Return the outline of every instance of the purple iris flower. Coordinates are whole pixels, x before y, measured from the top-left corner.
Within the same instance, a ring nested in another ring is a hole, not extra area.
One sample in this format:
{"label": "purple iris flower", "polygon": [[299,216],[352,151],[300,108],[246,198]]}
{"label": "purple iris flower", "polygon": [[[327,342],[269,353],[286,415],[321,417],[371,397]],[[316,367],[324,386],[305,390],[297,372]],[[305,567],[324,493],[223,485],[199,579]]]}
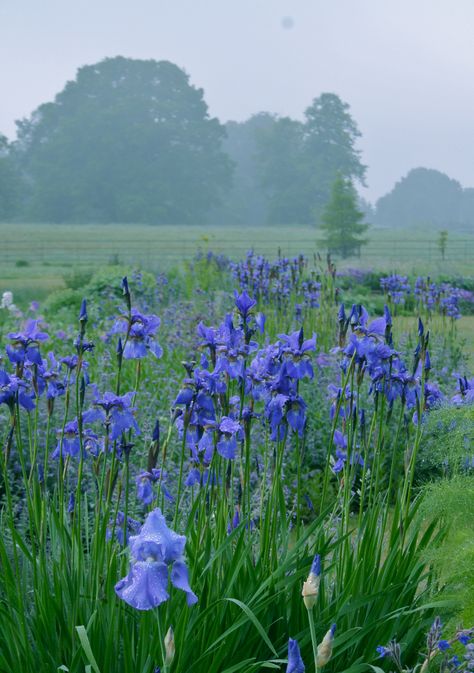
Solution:
{"label": "purple iris flower", "polygon": [[79,453],[80,449],[79,432],[77,418],[64,426],[64,435],[62,428],[56,430],[56,434],[58,438],[58,442],[54,451],[52,452],[51,457],[53,459],[59,458],[60,455],[69,455],[72,457],[76,457]]}
{"label": "purple iris flower", "polygon": [[78,356],[74,354],[75,355],[66,356],[62,358],[60,362],[63,364],[71,371],[77,367],[78,361]]}
{"label": "purple iris flower", "polygon": [[305,673],[305,666],[301,656],[298,644],[295,639],[290,638],[288,642],[288,663],[286,673]]}
{"label": "purple iris flower", "polygon": [[337,459],[334,464],[332,468],[332,470],[336,475],[344,469],[345,462],[347,458],[347,454],[339,449],[337,449],[336,452],[336,457]]}
{"label": "purple iris flower", "polygon": [[299,437],[302,437],[304,432],[306,421],[306,404],[301,396],[290,396],[287,407],[286,418],[287,421],[292,430],[297,433]]}
{"label": "purple iris flower", "polygon": [[24,332],[9,333],[8,338],[12,341],[12,345],[6,347],[7,354],[11,362],[15,364],[31,364],[42,365],[42,360],[38,347],[41,342],[46,341],[49,337],[45,332],[41,332],[39,328],[40,320],[29,319],[25,322]]}
{"label": "purple iris flower", "polygon": [[46,395],[47,399],[53,399],[64,394],[66,389],[65,382],[61,376],[60,378],[60,370],[61,362],[58,362],[55,357],[53,352],[48,352],[49,368],[45,366],[41,372],[41,376],[46,385]]}
{"label": "purple iris flower", "polygon": [[347,439],[343,434],[341,431],[337,430],[334,431],[334,436],[333,440],[335,445],[336,446],[342,449],[348,448],[347,447]]}
{"label": "purple iris flower", "polygon": [[[62,428],[56,429],[56,434],[58,441],[55,449],[51,455],[51,459],[57,459],[61,455],[63,456],[68,455],[72,457],[77,457],[80,452],[80,445],[78,421],[75,419],[66,424],[64,428],[64,434]],[[97,435],[88,428],[83,427],[82,434],[82,439],[83,449],[97,457],[99,450],[99,439]]]}
{"label": "purple iris flower", "polygon": [[152,484],[160,480],[161,480],[161,488],[165,497],[170,501],[174,501],[174,498],[165,486],[166,474],[159,469],[153,468],[150,472],[142,471],[136,478],[137,492],[137,496],[144,504],[149,505],[154,501],[155,495],[153,491]]}
{"label": "purple iris flower", "polygon": [[112,333],[128,332],[127,339],[123,349],[123,359],[141,359],[147,356],[149,350],[157,359],[161,358],[163,351],[161,347],[154,338],[156,332],[160,325],[160,319],[155,314],[146,315],[141,313],[136,309],[132,307],[131,312],[130,326],[124,325],[123,321],[115,323]]}
{"label": "purple iris flower", "polygon": [[110,422],[111,430],[111,439],[116,440],[120,438],[121,434],[132,428],[136,434],[141,434],[133,413],[135,409],[131,406],[134,395],[133,391],[119,397],[111,392],[105,392],[102,397],[97,397],[94,401],[94,405],[102,408],[104,413],[98,416],[101,420]]}
{"label": "purple iris flower", "polygon": [[[208,424],[204,430],[204,431],[197,443],[197,453],[203,453],[203,460],[206,465],[210,464],[214,451],[214,423],[212,424]],[[196,461],[199,459],[196,452],[193,452],[194,456],[193,456]]]}
{"label": "purple iris flower", "polygon": [[272,441],[277,441],[283,439],[285,429],[283,423],[285,407],[288,399],[288,397],[282,394],[277,394],[269,399],[265,408],[265,415],[269,423],[271,432],[271,437]]}
{"label": "purple iris flower", "polygon": [[241,316],[244,322],[246,322],[248,315],[253,307],[256,305],[257,301],[249,296],[245,290],[239,295],[235,289],[234,293],[235,305]]}
{"label": "purple iris flower", "polygon": [[459,377],[458,381],[459,387],[459,392],[453,396],[451,401],[455,404],[470,404],[474,403],[474,378],[469,379],[465,376],[463,377]]}
{"label": "purple iris flower", "polygon": [[223,417],[220,422],[218,427],[220,435],[216,448],[219,455],[227,459],[234,459],[237,446],[237,436],[240,436],[242,430],[240,423],[228,417]]}
{"label": "purple iris flower", "polygon": [[198,467],[193,467],[190,471],[186,479],[185,484],[187,486],[193,486],[197,485],[201,486],[205,486],[209,480],[212,485],[216,485],[218,482],[215,473],[210,474],[208,469],[201,471]]}
{"label": "purple iris flower", "polygon": [[169,569],[171,568],[171,582],[173,586],[184,591],[186,595],[188,605],[196,604],[198,598],[190,588],[187,568],[183,556],[186,538],[169,529],[160,509],[156,509],[149,513],[138,535],[130,538],[129,545],[132,561],[128,575],[116,584],[115,591],[120,598],[136,609],[141,610],[150,610],[169,599],[168,586]]}
{"label": "purple iris flower", "polygon": [[7,374],[4,370],[0,370],[0,404],[6,404],[12,410],[18,397],[18,401],[21,407],[30,412],[35,406],[34,402],[31,396],[26,393],[27,383],[16,376]]}
{"label": "purple iris flower", "polygon": [[296,379],[301,379],[305,377],[313,378],[313,368],[308,353],[316,349],[316,336],[314,333],[311,339],[304,340],[303,335],[303,330],[301,329],[288,335],[279,333],[278,337],[283,343],[281,350],[287,366],[287,371],[289,376]]}
{"label": "purple iris flower", "polygon": [[[122,511],[118,511],[116,516],[115,523],[111,519],[106,531],[106,540],[110,541],[114,534],[120,545],[124,545],[124,526],[125,516]],[[140,522],[128,516],[126,530],[127,543],[128,542],[130,533],[139,533],[141,526]]]}

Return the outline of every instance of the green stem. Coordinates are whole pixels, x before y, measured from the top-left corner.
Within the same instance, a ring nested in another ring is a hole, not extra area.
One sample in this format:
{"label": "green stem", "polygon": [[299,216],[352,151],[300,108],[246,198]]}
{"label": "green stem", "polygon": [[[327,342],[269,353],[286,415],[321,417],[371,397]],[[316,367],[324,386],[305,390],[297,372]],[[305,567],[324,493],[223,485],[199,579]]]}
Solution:
{"label": "green stem", "polygon": [[313,653],[315,673],[318,673],[317,656],[317,647],[318,647],[315,627],[314,620],[314,612],[312,608],[307,610],[310,630],[311,638]]}

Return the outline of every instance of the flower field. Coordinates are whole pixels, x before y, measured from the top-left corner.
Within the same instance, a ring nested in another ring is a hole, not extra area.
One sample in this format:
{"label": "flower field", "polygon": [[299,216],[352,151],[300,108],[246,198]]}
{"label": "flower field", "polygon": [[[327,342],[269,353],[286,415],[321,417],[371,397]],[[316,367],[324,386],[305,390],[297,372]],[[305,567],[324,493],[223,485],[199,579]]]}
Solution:
{"label": "flower field", "polygon": [[0,519],[0,671],[95,673],[227,673],[269,671],[303,672],[462,671],[474,669],[473,508],[458,504],[473,491],[474,393],[472,335],[474,281],[466,277],[433,277],[337,268],[331,259],[280,256],[273,260],[251,252],[239,260],[208,252],[159,274],[118,266],[106,267],[42,301],[15,305],[15,296],[5,290],[0,306]]}

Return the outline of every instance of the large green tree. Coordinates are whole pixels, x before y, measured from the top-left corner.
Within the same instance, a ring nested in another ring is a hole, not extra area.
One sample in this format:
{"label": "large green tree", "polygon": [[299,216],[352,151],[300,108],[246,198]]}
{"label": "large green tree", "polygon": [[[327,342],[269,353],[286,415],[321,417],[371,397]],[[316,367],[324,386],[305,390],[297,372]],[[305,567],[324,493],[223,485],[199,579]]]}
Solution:
{"label": "large green tree", "polygon": [[209,117],[202,90],[190,85],[188,74],[168,61],[138,60],[116,57],[80,68],[74,81],[69,82],[53,101],[40,106],[29,119],[18,123],[17,154],[32,187],[28,207],[30,217],[37,220],[173,223],[204,221],[209,210],[219,199],[230,178],[232,165],[220,147],[226,132],[217,119]]}
{"label": "large green tree", "polygon": [[407,228],[415,226],[436,227],[455,227],[461,224],[467,213],[463,213],[463,206],[469,200],[463,198],[463,190],[459,182],[436,170],[420,167],[412,170],[395,185],[391,192],[380,198],[376,203],[375,222],[379,225],[392,228],[399,227]]}
{"label": "large green tree", "polygon": [[344,259],[360,251],[360,247],[368,241],[362,236],[368,228],[368,224],[364,222],[364,213],[358,209],[358,200],[357,193],[351,180],[338,174],[333,184],[330,198],[321,216],[321,228],[325,235],[323,242],[329,252],[340,254]]}
{"label": "large green tree", "polygon": [[268,221],[275,223],[310,223],[319,222],[324,207],[330,197],[332,185],[338,173],[345,177],[363,184],[366,167],[362,164],[359,151],[356,146],[360,133],[349,111],[349,106],[333,93],[323,93],[306,109],[303,123],[283,117],[259,139],[260,181],[269,195],[270,203]]}

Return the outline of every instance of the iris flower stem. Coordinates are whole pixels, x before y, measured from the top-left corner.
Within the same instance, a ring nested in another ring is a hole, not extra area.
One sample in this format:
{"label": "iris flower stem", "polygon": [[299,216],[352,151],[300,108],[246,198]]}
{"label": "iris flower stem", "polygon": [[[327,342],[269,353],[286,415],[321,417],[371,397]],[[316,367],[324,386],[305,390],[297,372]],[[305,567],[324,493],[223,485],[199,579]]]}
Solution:
{"label": "iris flower stem", "polygon": [[123,533],[123,545],[126,546],[127,544],[128,517],[129,507],[130,474],[129,455],[127,451],[125,454],[125,490],[124,495],[125,499],[124,510]]}
{"label": "iris flower stem", "polygon": [[161,657],[163,662],[162,673],[169,673],[169,668],[166,662],[166,656],[163,636],[161,624],[161,617],[160,613],[159,606],[156,612],[157,621],[158,635],[160,646]]}
{"label": "iris flower stem", "polygon": [[317,649],[318,645],[317,641],[315,625],[314,620],[314,612],[313,608],[307,610],[309,624],[312,644],[313,654],[315,673],[318,673],[317,656]]}
{"label": "iris flower stem", "polygon": [[176,529],[178,521],[179,515],[179,510],[181,498],[182,485],[183,477],[184,459],[185,455],[186,445],[187,423],[183,429],[183,437],[181,447],[180,466],[179,470],[178,485],[176,500],[176,504],[174,520],[174,529]]}
{"label": "iris flower stem", "polygon": [[47,490],[48,463],[49,461],[49,442],[50,430],[51,426],[52,414],[48,413],[47,423],[46,428],[45,449],[44,456],[43,475],[44,483],[44,487],[45,493]]}
{"label": "iris flower stem", "polygon": [[[389,479],[387,491],[388,505],[390,501],[390,494],[393,482],[393,478],[395,469],[396,453],[398,441],[400,435],[400,431],[403,420],[403,415],[405,407],[403,402],[400,406],[400,410],[398,422],[394,441]],[[386,509],[386,514],[388,514],[388,506]]]}
{"label": "iris flower stem", "polygon": [[299,435],[296,432],[296,447],[297,469],[297,506],[296,529],[296,536],[298,540],[299,538],[301,519],[301,479],[302,457],[302,450],[300,446]]}
{"label": "iris flower stem", "polygon": [[63,447],[65,428],[69,412],[70,396],[70,378],[71,370],[68,370],[66,383],[65,404],[63,419],[59,441],[58,479],[58,498],[59,502],[58,505],[61,527],[64,523],[64,509],[63,505],[64,497],[63,470]]}
{"label": "iris flower stem", "polygon": [[341,389],[341,393],[336,405],[336,409],[332,426],[330,440],[327,453],[325,471],[324,475],[322,496],[321,505],[321,510],[323,509],[329,484],[330,466],[330,456],[332,448],[334,444],[334,436],[341,407],[345,399],[346,391],[350,376],[355,360],[355,352],[351,360],[347,371],[342,381]]}
{"label": "iris flower stem", "polygon": [[374,460],[375,466],[375,483],[373,491],[374,497],[375,499],[379,493],[379,488],[381,465],[381,458],[384,441],[384,434],[383,430],[384,426],[385,406],[386,399],[385,392],[385,383],[382,393],[382,399],[380,407],[382,407],[377,411],[379,418],[378,429]]}

